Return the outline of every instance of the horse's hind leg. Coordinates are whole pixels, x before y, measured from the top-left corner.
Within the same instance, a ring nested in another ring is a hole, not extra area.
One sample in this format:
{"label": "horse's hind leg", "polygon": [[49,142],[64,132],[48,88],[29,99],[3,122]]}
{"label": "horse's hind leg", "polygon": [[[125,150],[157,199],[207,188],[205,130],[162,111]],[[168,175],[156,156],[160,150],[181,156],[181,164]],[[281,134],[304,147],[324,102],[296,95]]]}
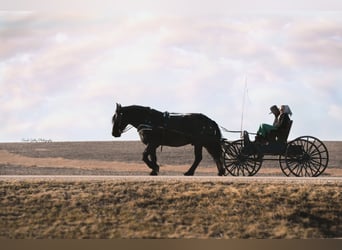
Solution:
{"label": "horse's hind leg", "polygon": [[196,145],[194,146],[195,158],[195,159],[192,165],[186,173],[183,174],[186,176],[193,176],[197,167],[201,161],[202,159],[202,146]]}
{"label": "horse's hind leg", "polygon": [[213,158],[217,166],[219,176],[223,176],[225,173],[225,169],[223,166],[222,151],[221,146],[218,142],[218,144],[214,143],[216,144],[210,144],[212,145],[205,146],[208,152]]}
{"label": "horse's hind leg", "polygon": [[143,160],[148,166],[148,167],[152,169],[150,175],[158,175],[159,171],[159,165],[157,164],[156,149],[158,147],[152,144],[148,144],[148,145],[143,153]]}

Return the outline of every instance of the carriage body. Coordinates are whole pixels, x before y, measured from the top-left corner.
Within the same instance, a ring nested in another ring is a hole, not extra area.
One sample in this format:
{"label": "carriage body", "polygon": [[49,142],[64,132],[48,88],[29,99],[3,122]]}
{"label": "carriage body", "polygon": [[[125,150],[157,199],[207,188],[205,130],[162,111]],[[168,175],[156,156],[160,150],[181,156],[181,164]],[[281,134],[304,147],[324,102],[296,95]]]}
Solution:
{"label": "carriage body", "polygon": [[[242,139],[231,142],[224,139],[222,142],[223,159],[225,167],[228,173],[234,176],[253,176],[259,171],[262,165],[263,161],[268,160],[279,161],[279,164],[282,171],[286,176],[309,177],[316,177],[322,174],[328,165],[329,157],[328,150],[322,141],[312,136],[302,136],[290,141],[287,141],[292,124],[292,120],[288,127],[282,131],[279,131],[270,135],[265,141],[250,141],[248,132],[244,131]],[[273,157],[278,155],[278,158]],[[272,156],[272,158],[267,157]]]}

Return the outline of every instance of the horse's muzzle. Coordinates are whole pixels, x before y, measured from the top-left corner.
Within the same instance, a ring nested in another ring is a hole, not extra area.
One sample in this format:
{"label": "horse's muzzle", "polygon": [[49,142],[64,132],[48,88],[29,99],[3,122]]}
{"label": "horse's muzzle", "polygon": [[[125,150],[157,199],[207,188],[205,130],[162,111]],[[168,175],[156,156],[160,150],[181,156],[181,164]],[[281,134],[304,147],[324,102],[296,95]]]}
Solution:
{"label": "horse's muzzle", "polygon": [[112,136],[115,137],[120,137],[121,136],[121,132],[119,131],[112,131]]}

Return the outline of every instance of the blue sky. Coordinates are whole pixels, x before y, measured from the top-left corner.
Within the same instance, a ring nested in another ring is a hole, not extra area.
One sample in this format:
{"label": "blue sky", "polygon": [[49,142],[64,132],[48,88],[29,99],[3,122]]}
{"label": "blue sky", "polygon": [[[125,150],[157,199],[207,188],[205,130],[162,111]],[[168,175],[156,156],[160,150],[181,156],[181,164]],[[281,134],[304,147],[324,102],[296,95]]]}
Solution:
{"label": "blue sky", "polygon": [[[19,8],[12,7],[0,13],[0,115],[2,119],[0,134],[0,141],[20,141],[25,138],[43,138],[57,141],[82,140],[111,140],[111,118],[114,112],[116,102],[126,105],[139,104],[170,112],[202,112],[224,127],[233,130],[240,130],[243,98],[246,93],[243,128],[254,133],[261,122],[272,123],[272,117],[268,115],[271,104],[287,104],[292,108],[294,122],[290,138],[305,135],[312,135],[324,140],[342,140],[341,126],[342,122],[342,10],[320,7],[312,9],[299,8],[271,9],[234,7],[204,4],[193,9],[190,0],[186,6],[177,0],[167,8],[163,5],[140,5],[135,7],[122,1],[120,7],[102,8],[92,11],[79,12],[63,8],[56,11]],[[139,139],[136,131],[131,130],[120,139],[126,140]],[[227,139],[237,139],[235,134],[223,134]]]}

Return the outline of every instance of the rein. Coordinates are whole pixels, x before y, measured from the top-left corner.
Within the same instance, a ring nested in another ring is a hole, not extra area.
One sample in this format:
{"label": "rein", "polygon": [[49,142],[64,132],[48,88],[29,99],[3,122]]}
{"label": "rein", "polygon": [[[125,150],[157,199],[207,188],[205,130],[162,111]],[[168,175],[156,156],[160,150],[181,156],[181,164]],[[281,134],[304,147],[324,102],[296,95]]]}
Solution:
{"label": "rein", "polygon": [[[238,130],[229,130],[222,126],[219,127],[225,132],[232,133],[240,133],[240,134],[244,131]],[[249,134],[256,135],[257,133],[248,132]]]}
{"label": "rein", "polygon": [[123,133],[124,133],[128,131],[134,127],[132,125],[128,125],[125,129],[120,132]]}

